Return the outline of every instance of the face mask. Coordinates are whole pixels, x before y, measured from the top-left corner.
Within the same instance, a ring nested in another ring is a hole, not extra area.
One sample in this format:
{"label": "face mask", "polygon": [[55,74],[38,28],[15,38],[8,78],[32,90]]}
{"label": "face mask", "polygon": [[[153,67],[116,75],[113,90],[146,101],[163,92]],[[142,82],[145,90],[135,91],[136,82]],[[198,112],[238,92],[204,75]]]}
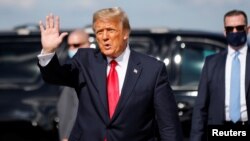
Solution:
{"label": "face mask", "polygon": [[247,40],[247,35],[245,31],[240,31],[242,32],[228,32],[226,35],[226,37],[228,44],[235,48],[236,48],[245,44]]}
{"label": "face mask", "polygon": [[76,54],[77,50],[78,49],[73,49],[75,50],[68,50],[68,56],[71,58]]}

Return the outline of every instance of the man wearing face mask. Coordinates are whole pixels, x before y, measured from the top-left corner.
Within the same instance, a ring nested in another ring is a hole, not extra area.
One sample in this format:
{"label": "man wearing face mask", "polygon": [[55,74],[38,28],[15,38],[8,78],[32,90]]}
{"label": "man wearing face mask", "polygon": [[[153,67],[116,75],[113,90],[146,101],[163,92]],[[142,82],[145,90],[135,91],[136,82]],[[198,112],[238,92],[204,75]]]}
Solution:
{"label": "man wearing face mask", "polygon": [[247,35],[250,30],[248,25],[247,16],[244,11],[238,10],[231,10],[224,15],[224,34],[227,40],[228,44],[228,49],[217,54],[213,55],[207,57],[204,64],[200,81],[198,90],[198,94],[195,105],[193,111],[192,124],[190,137],[190,141],[206,141],[210,135],[210,132],[208,132],[209,127],[214,125],[218,125],[222,127],[227,127],[229,126],[228,130],[233,129],[230,127],[245,127],[249,125],[250,101],[250,52],[249,48],[247,44]]}
{"label": "man wearing face mask", "polygon": [[81,29],[77,29],[73,31],[72,31],[68,37],[68,53],[69,57],[72,58],[75,54],[77,52],[78,48],[88,48],[90,47],[89,36],[87,32],[85,30]]}
{"label": "man wearing face mask", "polygon": [[[60,141],[68,141],[68,139],[72,129],[75,122],[76,117],[78,108],[78,99],[75,91],[73,88],[64,86],[57,105],[57,109],[59,120],[59,133]],[[88,48],[90,47],[89,36],[87,32],[85,30],[81,29],[76,29],[69,34],[67,42],[68,42],[68,51],[67,49],[69,59],[73,57],[76,53],[79,48]]]}

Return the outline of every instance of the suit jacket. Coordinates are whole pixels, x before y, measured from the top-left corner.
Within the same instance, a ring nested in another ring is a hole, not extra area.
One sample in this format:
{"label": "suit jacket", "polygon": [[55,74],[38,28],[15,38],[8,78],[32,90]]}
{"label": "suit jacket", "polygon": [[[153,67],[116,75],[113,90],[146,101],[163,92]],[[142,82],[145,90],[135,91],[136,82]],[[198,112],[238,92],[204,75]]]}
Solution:
{"label": "suit jacket", "polygon": [[[65,138],[69,138],[71,131],[74,125],[78,109],[78,98],[75,89],[71,87],[69,87],[65,86],[67,87],[62,87],[62,91],[58,100],[57,107],[57,112],[59,120],[58,130],[59,132],[59,136],[60,140],[64,139]],[[65,60],[61,60],[65,62],[66,62],[70,60],[70,58],[68,55],[67,58]]]}
{"label": "suit jacket", "polygon": [[79,103],[77,119],[70,136],[70,141],[103,141],[105,137],[109,141],[154,141],[157,135],[159,135],[159,140],[164,141],[182,141],[182,132],[177,110],[176,102],[169,83],[165,64],[151,57],[132,51],[130,55],[125,79],[120,98],[114,114],[112,118],[109,118],[106,93],[107,62],[106,58],[99,50],[89,49],[79,49],[76,55],[73,57],[72,62],[61,66],[59,63],[56,54],[45,68],[40,66],[40,69],[44,80],[50,83],[70,86],[75,88],[79,98]]}
{"label": "suit jacket", "polygon": [[[190,138],[190,141],[205,141],[207,136],[206,130],[208,125],[222,125],[225,120],[225,69],[227,54],[227,50],[224,51],[206,58],[202,73],[198,90],[198,95],[196,99],[196,103],[194,107],[192,121],[192,126]],[[250,49],[247,50],[246,67],[245,83],[246,93],[246,99],[248,118],[250,111],[250,92],[249,88],[250,80]]]}
{"label": "suit jacket", "polygon": [[59,136],[61,141],[64,138],[69,138],[71,131],[75,122],[76,117],[78,108],[78,100],[77,95],[74,89],[70,87],[64,87],[62,88],[62,92],[60,95],[57,105],[57,111],[59,119]]}

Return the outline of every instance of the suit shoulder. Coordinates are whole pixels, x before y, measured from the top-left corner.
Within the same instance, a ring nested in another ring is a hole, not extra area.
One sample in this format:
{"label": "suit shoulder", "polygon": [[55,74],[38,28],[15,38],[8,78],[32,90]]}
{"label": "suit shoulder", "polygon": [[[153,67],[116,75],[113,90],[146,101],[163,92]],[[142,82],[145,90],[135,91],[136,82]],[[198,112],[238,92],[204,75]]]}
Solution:
{"label": "suit shoulder", "polygon": [[97,53],[95,52],[98,52],[98,50],[93,48],[79,48],[75,56],[73,57],[80,58],[87,58],[91,56],[93,56]]}
{"label": "suit shoulder", "polygon": [[223,51],[218,53],[217,53],[206,57],[204,64],[204,66],[202,66],[210,71],[208,72],[214,72],[214,69],[221,68],[222,64],[223,66],[226,60],[227,55],[227,51]]}
{"label": "suit shoulder", "polygon": [[138,58],[140,58],[141,62],[144,63],[148,64],[152,66],[158,65],[162,65],[165,64],[161,61],[152,56],[149,56],[149,55],[138,52],[133,51]]}
{"label": "suit shoulder", "polygon": [[206,57],[206,62],[211,62],[212,60],[212,62],[217,60],[220,59],[221,59],[221,57],[225,56],[227,53],[227,51],[224,51],[210,55]]}
{"label": "suit shoulder", "polygon": [[96,49],[92,48],[79,48],[77,52],[78,53],[84,54],[88,54],[91,53],[89,54],[94,53],[96,52]]}

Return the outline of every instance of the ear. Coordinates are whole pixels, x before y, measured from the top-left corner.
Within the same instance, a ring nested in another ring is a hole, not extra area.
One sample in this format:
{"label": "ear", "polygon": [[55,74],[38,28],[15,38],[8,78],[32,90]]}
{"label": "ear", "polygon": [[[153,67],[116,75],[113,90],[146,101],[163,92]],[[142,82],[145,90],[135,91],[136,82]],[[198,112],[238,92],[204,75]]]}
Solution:
{"label": "ear", "polygon": [[250,33],[250,26],[248,26],[247,29],[247,33]]}
{"label": "ear", "polygon": [[124,34],[123,39],[126,40],[129,38],[129,31],[127,29]]}

